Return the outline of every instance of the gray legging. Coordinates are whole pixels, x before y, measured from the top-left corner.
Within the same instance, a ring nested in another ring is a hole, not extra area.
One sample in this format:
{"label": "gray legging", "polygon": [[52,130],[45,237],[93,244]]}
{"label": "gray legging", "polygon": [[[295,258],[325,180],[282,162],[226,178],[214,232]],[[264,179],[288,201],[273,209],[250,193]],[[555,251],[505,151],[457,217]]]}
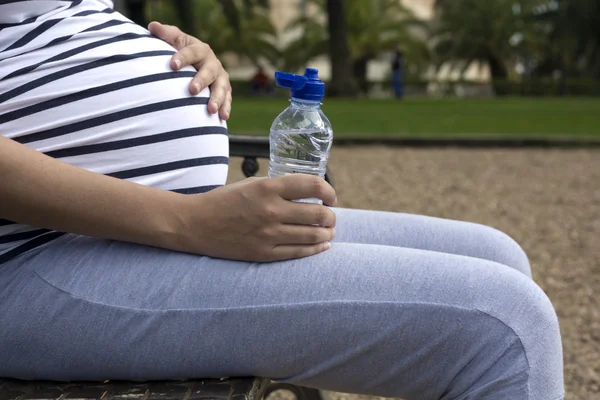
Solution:
{"label": "gray legging", "polygon": [[394,213],[338,209],[338,236],[330,250],[310,258],[265,264],[220,260],[131,244],[70,235],[0,266],[0,376],[43,379],[159,379],[192,377],[261,376],[329,390],[416,399],[563,399],[562,342],[554,309],[543,291],[531,279],[527,256],[513,240],[497,230],[476,224]]}

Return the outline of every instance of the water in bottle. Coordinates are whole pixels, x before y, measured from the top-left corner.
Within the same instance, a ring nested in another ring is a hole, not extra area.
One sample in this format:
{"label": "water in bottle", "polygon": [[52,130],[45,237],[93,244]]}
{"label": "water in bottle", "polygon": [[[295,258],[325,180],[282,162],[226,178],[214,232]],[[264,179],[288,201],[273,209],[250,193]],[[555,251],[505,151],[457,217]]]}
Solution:
{"label": "water in bottle", "polygon": [[[317,70],[313,68],[307,68],[303,76],[279,72],[275,73],[276,85],[291,89],[290,105],[273,121],[270,131],[270,159],[268,176],[272,178],[293,173],[302,173],[324,177],[333,138],[331,123],[320,108],[324,93],[324,83],[319,79]],[[317,199],[297,199],[297,201],[316,203],[322,203]]]}

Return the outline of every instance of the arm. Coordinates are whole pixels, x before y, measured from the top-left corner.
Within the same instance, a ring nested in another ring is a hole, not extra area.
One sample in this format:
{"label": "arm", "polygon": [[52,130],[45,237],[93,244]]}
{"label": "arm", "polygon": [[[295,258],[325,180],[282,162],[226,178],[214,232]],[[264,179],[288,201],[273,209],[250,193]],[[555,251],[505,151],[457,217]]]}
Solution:
{"label": "arm", "polygon": [[[174,249],[182,248],[175,232],[181,233],[176,213],[179,208],[179,202],[183,199],[181,195],[120,180],[83,170],[55,160],[0,135],[0,217],[39,227],[111,239],[128,241]],[[169,43],[178,50],[170,62],[174,69],[178,69],[191,64],[199,71],[190,84],[191,94],[198,94],[206,84],[211,86],[211,101],[208,108],[213,113],[220,112],[221,118],[228,119],[231,107],[231,88],[227,74],[220,62],[207,45],[195,38],[183,33],[176,27],[153,22],[149,28],[152,34]]]}
{"label": "arm", "polygon": [[84,170],[51,158],[0,135],[0,217],[10,220],[31,225],[60,231],[177,249],[176,232],[180,229],[177,212],[183,195],[148,187]]}
{"label": "arm", "polygon": [[288,200],[317,197],[327,204],[336,205],[335,190],[322,179],[313,176],[298,174],[272,179],[250,178],[238,183],[222,187],[201,195],[184,195],[149,187],[87,171],[54,159],[0,135],[0,218],[59,231],[143,244],[175,250],[229,259],[253,261],[271,261],[309,256],[326,250],[334,236],[335,214],[325,206],[314,204],[299,204]]}

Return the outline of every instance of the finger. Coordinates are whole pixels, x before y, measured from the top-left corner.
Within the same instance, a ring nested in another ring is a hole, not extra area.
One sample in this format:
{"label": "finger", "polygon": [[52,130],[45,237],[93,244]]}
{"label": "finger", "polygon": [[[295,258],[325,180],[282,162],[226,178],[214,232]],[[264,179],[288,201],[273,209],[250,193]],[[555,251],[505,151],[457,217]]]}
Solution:
{"label": "finger", "polygon": [[336,226],[336,214],[329,208],[325,206],[317,204],[288,202],[288,204],[283,205],[282,217],[281,221],[285,224],[308,225],[314,225],[332,228]]}
{"label": "finger", "polygon": [[281,188],[279,192],[280,196],[286,199],[291,200],[310,198],[316,198],[321,200],[326,204],[331,205],[336,203],[336,195],[335,191],[331,185],[323,179],[317,176],[305,174],[292,174],[275,179],[280,179],[281,184]]}
{"label": "finger", "polygon": [[156,21],[152,21],[148,26],[148,30],[149,30],[151,34],[168,43],[174,47],[179,50],[199,40],[193,37],[182,32],[178,27],[164,24],[162,24]]}
{"label": "finger", "polygon": [[[191,84],[197,85],[199,90],[202,90],[208,86],[212,86],[214,91],[215,89],[214,84],[217,83],[217,85],[222,84],[216,82],[217,78],[223,70],[221,64],[215,57],[214,61],[208,59],[200,65],[195,63],[196,68],[198,72],[193,79]],[[223,98],[225,95],[227,90],[223,90],[220,94]],[[227,84],[228,87],[228,81]]]}
{"label": "finger", "polygon": [[332,246],[328,241],[323,243],[314,244],[306,245],[278,245],[273,248],[272,259],[273,261],[284,260],[308,257],[322,252],[327,250]]}
{"label": "finger", "polygon": [[282,225],[278,233],[277,241],[282,244],[315,244],[333,241],[335,235],[335,229],[317,226],[297,225],[292,225],[288,224],[286,225]]}
{"label": "finger", "polygon": [[211,96],[209,102],[209,110],[211,113],[215,113],[221,109],[221,107],[225,102],[228,90],[229,90],[229,81],[225,75],[219,75],[211,85]]}
{"label": "finger", "polygon": [[230,117],[231,113],[232,97],[231,90],[230,88],[227,92],[225,101],[223,105],[221,107],[219,111],[220,118],[224,120],[228,120]]}
{"label": "finger", "polygon": [[[180,49],[172,58],[172,66],[175,65],[178,69],[189,65],[193,65],[198,70],[206,64],[209,68],[219,72],[222,66],[208,45],[202,42],[192,44],[188,45]],[[208,85],[206,82],[201,89]]]}
{"label": "finger", "polygon": [[190,65],[195,60],[189,61],[183,56],[179,50],[185,49],[189,46],[195,45],[202,43],[196,38],[184,33],[178,28],[176,26],[166,25],[153,21],[148,26],[150,33],[160,39],[168,43],[178,51],[171,57],[171,66],[174,70],[178,70],[185,66]]}

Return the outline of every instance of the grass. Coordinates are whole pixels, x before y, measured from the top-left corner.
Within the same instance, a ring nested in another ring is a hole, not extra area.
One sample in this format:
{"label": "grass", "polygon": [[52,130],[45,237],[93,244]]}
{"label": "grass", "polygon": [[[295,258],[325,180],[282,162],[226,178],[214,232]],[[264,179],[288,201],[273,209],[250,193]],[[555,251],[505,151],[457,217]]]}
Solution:
{"label": "grass", "polygon": [[[392,100],[366,100],[326,99],[322,108],[332,123],[335,137],[375,137],[379,138],[432,136],[441,137],[487,136],[492,137],[504,136],[519,137],[572,136],[600,138],[600,99],[590,98],[519,98],[473,99],[410,99],[400,102]],[[267,135],[272,121],[288,104],[285,98],[251,99],[239,98],[234,101],[229,127],[232,134],[255,135]]]}

